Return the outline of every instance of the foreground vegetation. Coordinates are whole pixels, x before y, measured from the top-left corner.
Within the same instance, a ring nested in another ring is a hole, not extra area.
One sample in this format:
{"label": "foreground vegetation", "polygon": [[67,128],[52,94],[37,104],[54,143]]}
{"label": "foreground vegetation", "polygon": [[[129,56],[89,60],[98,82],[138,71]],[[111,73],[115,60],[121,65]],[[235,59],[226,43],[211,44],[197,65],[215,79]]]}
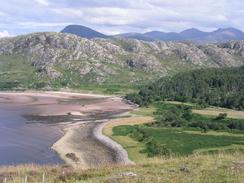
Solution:
{"label": "foreground vegetation", "polygon": [[188,157],[172,158],[165,159],[161,158],[156,158],[152,159],[146,163],[142,162],[136,165],[131,166],[106,167],[98,169],[91,169],[87,170],[75,169],[66,166],[60,167],[40,166],[40,167],[32,165],[27,166],[9,167],[0,168],[0,182],[4,182],[5,179],[7,183],[20,182],[41,182],[44,176],[44,182],[53,183],[57,182],[61,183],[65,182],[69,183],[96,182],[102,183],[115,182],[127,183],[142,182],[165,182],[180,183],[184,182],[205,183],[228,182],[239,183],[243,182],[244,176],[243,172],[244,170],[244,165],[243,163],[244,155],[239,153],[232,154],[224,153],[226,154],[204,155],[193,155]]}
{"label": "foreground vegetation", "polygon": [[171,100],[186,102],[193,102],[201,104],[206,104],[223,107],[229,108],[233,108],[241,110],[244,109],[244,67],[230,68],[223,68],[203,69],[187,72],[179,73],[171,77],[165,77],[149,85],[142,88],[139,93],[126,95],[128,99],[142,106],[144,105],[148,105],[154,101]]}

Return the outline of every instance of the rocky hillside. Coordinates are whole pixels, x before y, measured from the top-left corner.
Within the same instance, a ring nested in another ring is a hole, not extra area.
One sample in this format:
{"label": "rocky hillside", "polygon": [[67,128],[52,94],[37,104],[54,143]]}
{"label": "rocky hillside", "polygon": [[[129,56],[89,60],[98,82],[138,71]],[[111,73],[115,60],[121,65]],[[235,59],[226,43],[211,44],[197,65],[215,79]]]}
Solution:
{"label": "rocky hillside", "polygon": [[[0,39],[0,74],[3,82],[5,77],[8,82],[13,81],[13,76],[16,72],[16,68],[20,72],[25,74],[27,71],[24,65],[34,74],[38,82],[42,81],[45,85],[49,85],[55,82],[63,86],[81,85],[85,83],[104,83],[117,84],[140,83],[154,79],[163,76],[173,74],[180,71],[203,67],[229,67],[242,65],[244,58],[244,41],[236,41],[220,44],[211,44],[199,46],[192,43],[182,42],[146,42],[137,40],[125,39],[94,39],[90,40],[70,34],[58,33],[36,33],[12,38]],[[15,76],[14,80],[18,82],[20,77]],[[20,67],[15,68],[18,63]]]}

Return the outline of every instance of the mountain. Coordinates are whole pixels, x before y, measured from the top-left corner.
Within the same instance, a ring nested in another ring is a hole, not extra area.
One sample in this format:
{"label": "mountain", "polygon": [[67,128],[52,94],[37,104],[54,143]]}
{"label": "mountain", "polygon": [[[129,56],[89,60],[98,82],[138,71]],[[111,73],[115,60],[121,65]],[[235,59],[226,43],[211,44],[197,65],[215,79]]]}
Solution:
{"label": "mountain", "polygon": [[60,33],[35,33],[26,35],[9,38],[0,39],[0,76],[1,74],[0,88],[9,88],[13,87],[28,88],[51,87],[67,87],[76,88],[86,84],[132,85],[145,83],[160,77],[198,68],[215,67],[233,67],[242,65],[244,58],[244,41],[233,41],[225,43],[201,45],[188,42],[164,42],[160,41],[148,42],[130,39],[113,38],[111,39],[90,39],[82,38],[76,35]]}
{"label": "mountain", "polygon": [[179,33],[173,32],[166,32],[154,31],[143,33],[126,33],[113,36],[109,36],[96,31],[87,27],[80,25],[69,25],[62,30],[61,33],[68,33],[76,35],[80,37],[89,39],[96,38],[103,38],[105,39],[115,37],[113,38],[118,38],[135,39],[145,41],[152,41],[150,42],[157,41],[189,41],[194,42],[199,44],[204,43],[219,43],[228,41],[233,40],[244,40],[244,33],[238,29],[232,28],[219,29],[212,32],[204,32],[194,28],[188,29],[183,31]]}
{"label": "mountain", "polygon": [[64,33],[68,33],[72,34],[85,38],[89,39],[94,38],[106,38],[110,37],[106,35],[89,28],[81,25],[70,25],[66,27],[60,32]]}
{"label": "mountain", "polygon": [[209,41],[216,42],[224,42],[230,40],[244,40],[244,33],[241,31],[237,29],[233,28],[227,28],[225,29],[219,29],[208,34],[204,37],[204,39],[207,43]]}
{"label": "mountain", "polygon": [[126,34],[121,34],[113,36],[116,38],[124,38],[129,39],[131,38],[144,41],[155,41],[156,39],[146,35],[147,34],[133,33],[124,33]]}
{"label": "mountain", "polygon": [[204,37],[209,33],[205,32],[204,32],[194,28],[190,29],[188,29],[181,32],[179,34],[182,40],[186,40],[189,39],[189,40],[191,39]]}
{"label": "mountain", "polygon": [[148,32],[142,35],[145,35],[152,38],[152,39],[157,40],[172,41],[177,40],[179,39],[179,35],[176,33],[170,32],[172,33],[167,33],[156,31],[151,31],[153,32]]}
{"label": "mountain", "polygon": [[141,40],[145,40],[144,38],[146,37],[148,41],[153,41],[157,40],[164,41],[190,41],[198,43],[207,43],[224,42],[232,40],[244,40],[244,33],[241,31],[237,29],[233,28],[219,29],[215,31],[211,32],[204,32],[194,28],[190,29],[188,29],[181,32],[180,33],[170,32],[169,33],[157,31],[148,32],[143,34],[138,33],[130,34],[121,34],[116,36],[118,37],[127,38],[131,38]]}

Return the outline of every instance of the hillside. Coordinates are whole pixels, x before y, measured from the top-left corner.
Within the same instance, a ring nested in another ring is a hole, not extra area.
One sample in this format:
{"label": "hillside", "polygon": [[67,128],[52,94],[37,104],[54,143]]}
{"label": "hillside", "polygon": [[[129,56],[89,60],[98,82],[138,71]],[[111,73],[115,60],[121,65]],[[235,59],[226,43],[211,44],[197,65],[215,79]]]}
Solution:
{"label": "hillside", "polygon": [[236,41],[220,44],[211,44],[199,46],[192,43],[182,42],[149,42],[126,39],[92,39],[90,40],[70,34],[58,33],[34,33],[26,35],[10,38],[6,38],[0,39],[0,66],[1,81],[0,85],[2,89],[15,88],[58,88],[63,87],[74,88],[78,88],[85,85],[95,84],[104,85],[122,85],[126,86],[131,85],[147,83],[156,78],[198,68],[215,67],[228,67],[239,66],[243,64],[244,56],[244,41]]}
{"label": "hillside", "polygon": [[206,104],[230,108],[234,108],[242,110],[244,107],[244,67],[230,68],[222,68],[202,69],[189,72],[181,73],[175,75],[171,77],[165,77],[148,86],[142,88],[138,94],[131,94],[127,96],[127,98],[141,105],[147,105],[154,101],[165,100],[172,100],[188,102],[196,102],[202,104]]}
{"label": "hillside", "polygon": [[32,165],[28,166],[21,166],[5,168],[0,168],[0,181],[4,182],[5,179],[7,183],[24,182],[27,178],[27,182],[40,182],[43,180],[50,183],[60,182],[58,183],[80,183],[84,182],[93,183],[100,183],[117,182],[122,183],[157,182],[181,183],[184,182],[205,183],[228,182],[232,182],[239,183],[243,182],[243,161],[240,161],[244,158],[242,153],[234,153],[236,154],[197,155],[181,158],[159,159],[155,159],[147,163],[143,162],[134,166],[113,167],[115,166],[106,167],[98,169],[83,170],[81,169],[73,169],[66,166],[61,167],[53,166],[55,167],[49,166],[41,167]]}

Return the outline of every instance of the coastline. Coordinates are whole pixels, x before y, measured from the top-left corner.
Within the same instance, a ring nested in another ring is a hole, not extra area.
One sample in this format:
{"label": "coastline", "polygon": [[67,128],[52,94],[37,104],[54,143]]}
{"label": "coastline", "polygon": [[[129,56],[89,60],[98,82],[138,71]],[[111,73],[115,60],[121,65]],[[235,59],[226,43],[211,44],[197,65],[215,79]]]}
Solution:
{"label": "coastline", "polygon": [[[76,167],[84,169],[102,167],[107,165],[128,164],[133,164],[133,162],[129,160],[128,155],[121,145],[117,143],[110,138],[103,135],[103,127],[113,119],[129,111],[133,110],[135,106],[127,103],[120,97],[114,96],[90,94],[50,91],[44,91],[38,92],[34,91],[20,92],[12,92],[0,91],[0,102],[20,107],[24,106],[31,107],[33,114],[42,117],[57,117],[63,116],[68,117],[72,117],[72,120],[61,121],[57,123],[51,124],[57,126],[63,131],[63,136],[54,143],[50,148],[55,151],[60,158],[67,164],[73,167]],[[84,99],[86,101],[92,100],[92,102],[90,102],[83,104]],[[100,99],[98,100],[93,100],[94,99]]]}
{"label": "coastline", "polygon": [[[86,128],[86,123],[82,124],[76,123],[78,124],[73,124],[64,128],[63,129],[64,135],[57,141],[53,144],[51,148],[55,151],[56,151],[59,156],[66,164],[71,166],[75,168],[87,169],[88,168],[94,168],[93,164],[86,162],[85,158],[88,154],[84,152],[77,150],[77,146],[79,146],[79,144],[75,144],[72,140],[78,137],[79,139],[79,128]],[[135,163],[129,159],[127,151],[118,143],[112,139],[105,135],[103,133],[104,128],[106,125],[111,123],[111,120],[107,120],[106,122],[100,122],[95,124],[92,128],[91,134],[93,138],[103,145],[113,154],[113,161],[115,162],[102,162],[104,163],[98,166],[105,166],[110,164],[125,165],[132,165]],[[73,157],[78,157],[77,161],[72,160],[70,157],[67,157],[67,154],[73,154]]]}

